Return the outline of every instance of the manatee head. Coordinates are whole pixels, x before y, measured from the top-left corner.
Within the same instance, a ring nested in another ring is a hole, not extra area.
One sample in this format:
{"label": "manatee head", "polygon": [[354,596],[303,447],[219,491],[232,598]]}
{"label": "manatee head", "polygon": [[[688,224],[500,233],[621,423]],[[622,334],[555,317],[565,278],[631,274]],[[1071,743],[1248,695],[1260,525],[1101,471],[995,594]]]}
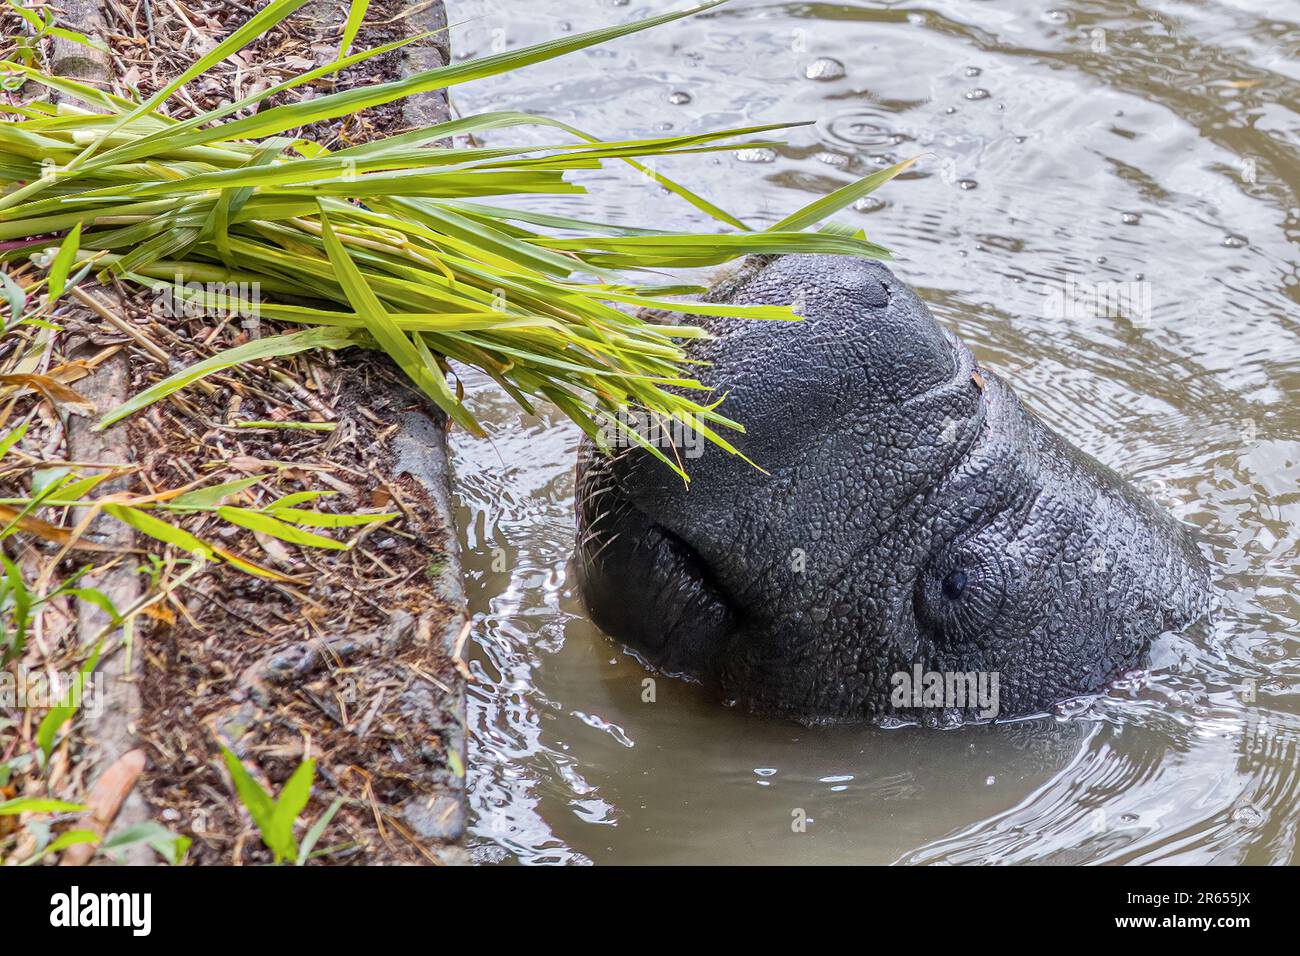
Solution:
{"label": "manatee head", "polygon": [[[582,595],[597,625],[659,667],[698,678],[756,712],[808,721],[1004,717],[1043,711],[1059,700],[1096,690],[1140,662],[1150,637],[1188,624],[1208,608],[1208,566],[1184,527],[1113,472],[1053,433],[936,321],[914,292],[878,262],[829,256],[788,256],[750,262],[710,297],[735,303],[796,305],[803,322],[703,319],[715,338],[691,345],[703,382],[725,397],[719,410],[747,428],[733,443],[759,468],[706,442],[699,457],[686,460],[690,484],[635,445],[606,455],[587,442],[579,454],[577,575]],[[969,674],[996,687],[994,713],[970,699],[921,700],[912,690],[918,677]]]}

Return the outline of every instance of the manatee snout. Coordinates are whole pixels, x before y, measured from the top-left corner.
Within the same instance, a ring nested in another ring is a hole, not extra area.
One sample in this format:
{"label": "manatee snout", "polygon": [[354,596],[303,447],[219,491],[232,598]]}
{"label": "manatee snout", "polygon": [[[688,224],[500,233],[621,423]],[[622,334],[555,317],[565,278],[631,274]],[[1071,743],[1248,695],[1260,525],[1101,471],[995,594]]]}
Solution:
{"label": "manatee snout", "polygon": [[[1041,712],[1062,699],[1096,690],[1139,663],[1152,636],[1186,626],[1208,608],[1210,589],[1207,565],[1185,528],[1108,468],[1071,446],[1023,407],[1007,384],[978,366],[968,348],[939,325],[915,293],[878,262],[828,256],[788,256],[749,263],[710,297],[742,304],[798,304],[803,322],[703,319],[715,337],[692,344],[702,381],[726,397],[720,410],[747,428],[732,443],[762,470],[709,444],[688,465],[689,485],[639,447],[606,455],[587,442],[579,453],[577,571],[580,590],[596,624],[659,667],[703,680],[756,712],[804,720],[933,719],[936,711],[976,720]],[[917,681],[932,685],[938,674],[939,694],[922,694]]]}

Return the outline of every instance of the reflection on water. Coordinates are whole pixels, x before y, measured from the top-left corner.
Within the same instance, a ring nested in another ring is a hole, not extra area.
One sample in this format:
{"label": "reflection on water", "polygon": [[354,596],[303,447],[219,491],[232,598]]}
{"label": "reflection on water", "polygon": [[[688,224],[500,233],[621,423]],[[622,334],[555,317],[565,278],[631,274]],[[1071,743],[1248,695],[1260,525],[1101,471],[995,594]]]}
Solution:
{"label": "reflection on water", "polygon": [[[896,252],[895,271],[1056,429],[1202,529],[1220,574],[1224,606],[1212,621],[1156,643],[1150,671],[1042,719],[954,731],[805,728],[748,720],[689,684],[658,676],[647,704],[646,669],[586,622],[565,571],[573,536],[572,469],[576,433],[557,416],[529,420],[479,383],[470,400],[497,426],[493,445],[457,438],[456,457],[476,644],[471,699],[473,830],[481,859],[532,862],[1078,862],[1283,863],[1296,861],[1300,670],[1296,663],[1300,518],[1300,287],[1296,264],[1300,66],[1300,9],[1273,4],[1265,16],[1228,2],[990,4],[945,0],[920,6],[737,1],[711,14],[455,92],[463,110],[514,107],[565,119],[598,134],[676,132],[780,120],[807,120],[774,155],[677,160],[661,169],[758,226],[874,168],[924,151],[917,170],[845,215]],[[456,47],[463,56],[662,10],[663,3],[451,0]],[[608,199],[610,220],[704,227],[693,211],[611,170],[589,184]],[[1136,290],[1124,309],[1052,309],[1044,292],[1072,284]]]}

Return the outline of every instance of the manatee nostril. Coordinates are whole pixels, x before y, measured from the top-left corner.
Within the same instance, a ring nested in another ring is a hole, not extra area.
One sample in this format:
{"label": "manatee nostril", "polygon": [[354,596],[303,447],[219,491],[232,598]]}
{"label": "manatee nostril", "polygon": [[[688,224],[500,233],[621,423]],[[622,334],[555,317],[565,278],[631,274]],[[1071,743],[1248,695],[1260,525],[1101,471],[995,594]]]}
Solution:
{"label": "manatee nostril", "polygon": [[857,289],[858,294],[862,297],[862,301],[868,306],[874,308],[882,308],[888,305],[891,299],[891,293],[886,283],[876,277],[869,277]]}
{"label": "manatee nostril", "polygon": [[959,568],[949,573],[942,581],[941,589],[944,596],[950,600],[958,600],[965,591],[968,579],[965,571]]}

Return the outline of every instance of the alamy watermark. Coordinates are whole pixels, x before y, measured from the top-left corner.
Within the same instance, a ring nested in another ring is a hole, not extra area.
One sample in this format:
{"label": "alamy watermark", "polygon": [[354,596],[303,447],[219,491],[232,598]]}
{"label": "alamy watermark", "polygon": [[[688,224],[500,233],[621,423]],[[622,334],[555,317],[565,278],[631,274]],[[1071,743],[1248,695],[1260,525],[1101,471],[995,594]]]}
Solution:
{"label": "alamy watermark", "polygon": [[261,298],[260,282],[187,282],[178,274],[172,284],[156,288],[156,298],[153,304],[153,312],[160,317],[187,318],[225,317],[248,319],[259,317]]}
{"label": "alamy watermark", "polygon": [[82,892],[79,886],[73,884],[69,890],[51,896],[49,922],[52,927],[61,928],[96,927],[118,927],[130,929],[134,937],[150,936],[151,924],[152,894],[145,892]]}
{"label": "alamy watermark", "polygon": [[699,424],[699,420],[693,416],[670,417],[641,410],[623,408],[614,417],[603,422],[600,429],[601,439],[608,448],[615,449],[649,445],[664,452],[669,458],[696,459],[703,455],[706,437]]}
{"label": "alamy watermark", "polygon": [[67,673],[29,670],[20,666],[16,672],[0,671],[0,709],[11,710],[21,709],[46,710],[62,706],[79,706],[84,714],[95,717],[102,713],[104,705],[104,678],[102,673],[84,674],[79,671]]}
{"label": "alamy watermark", "polygon": [[1045,318],[1077,319],[1107,317],[1123,317],[1135,326],[1144,327],[1150,324],[1152,312],[1152,295],[1150,283],[1144,280],[1087,282],[1069,279],[1062,283],[1044,283],[1043,288],[1044,299],[1043,314]]}
{"label": "alamy watermark", "polygon": [[981,719],[994,719],[1000,714],[999,693],[1000,672],[952,672],[924,671],[921,664],[915,664],[912,671],[897,671],[891,677],[891,704],[896,708],[917,708],[964,709],[977,708],[976,714]]}

